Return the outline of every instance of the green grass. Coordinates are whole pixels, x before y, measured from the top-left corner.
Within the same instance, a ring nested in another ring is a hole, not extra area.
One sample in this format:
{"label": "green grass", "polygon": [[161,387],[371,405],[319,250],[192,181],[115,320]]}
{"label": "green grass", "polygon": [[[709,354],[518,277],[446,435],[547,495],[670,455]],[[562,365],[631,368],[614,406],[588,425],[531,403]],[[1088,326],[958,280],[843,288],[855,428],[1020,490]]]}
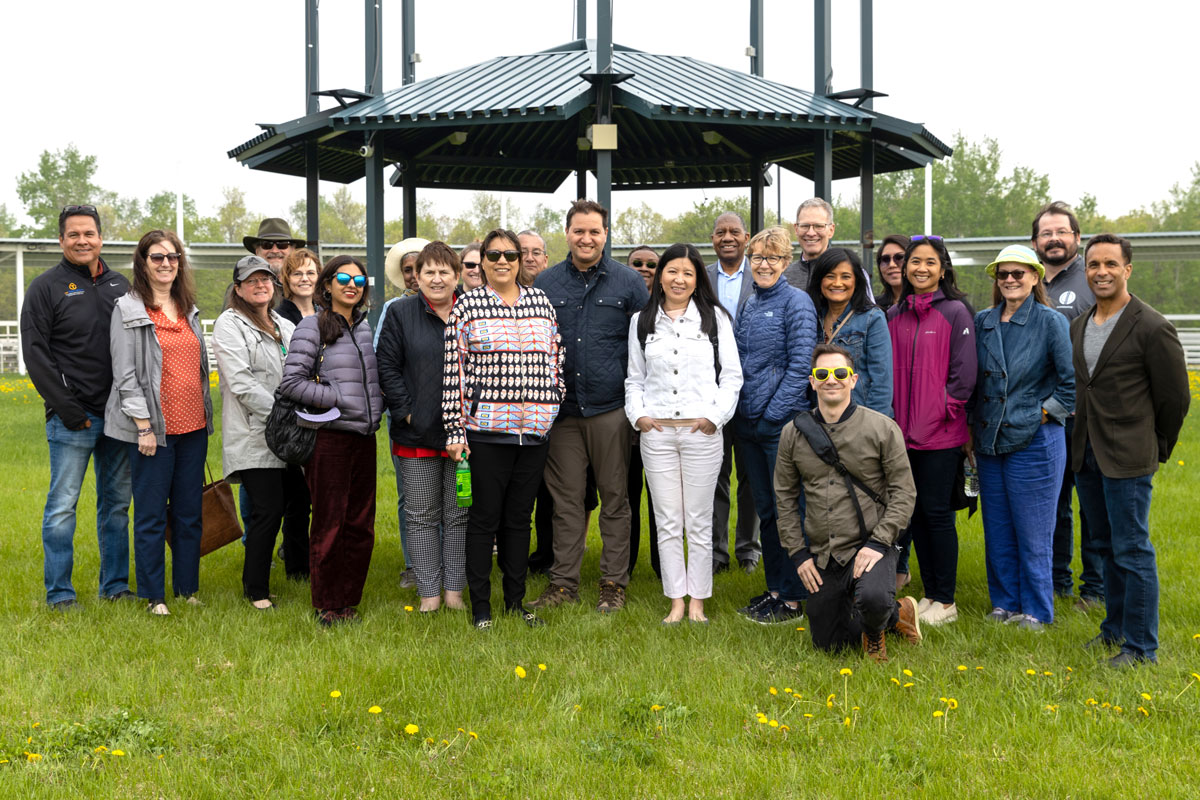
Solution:
{"label": "green grass", "polygon": [[[63,617],[44,608],[39,530],[48,470],[40,400],[22,381],[0,378],[0,445],[3,449],[0,624],[0,798],[677,797],[781,798],[788,797],[1195,797],[1200,780],[1200,694],[1199,581],[1195,567],[1196,494],[1200,436],[1192,418],[1171,461],[1157,476],[1151,524],[1162,577],[1160,666],[1115,674],[1079,646],[1094,635],[1100,618],[1059,605],[1056,625],[1039,635],[989,625],[979,518],[960,520],[959,621],[946,629],[928,629],[922,648],[890,642],[891,664],[873,667],[855,653],[833,658],[814,652],[806,631],[748,624],[734,610],[762,587],[762,574],[718,576],[709,627],[660,628],[667,605],[643,551],[624,611],[610,618],[595,614],[596,537],[584,565],[584,604],[548,612],[549,627],[535,632],[503,617],[489,636],[472,631],[464,614],[417,615],[415,591],[397,588],[401,565],[390,460],[380,456],[377,543],[358,627],[326,632],[313,623],[305,587],[276,579],[279,611],[261,615],[240,598],[241,547],[235,544],[205,558],[201,570],[203,609],[174,603],[170,619],[151,618],[139,603],[103,604],[94,597],[97,563],[93,516],[80,514],[74,581],[85,608]],[[219,470],[220,436],[210,443],[210,462]],[[80,508],[95,508],[89,476]],[[531,579],[531,598],[545,584]]]}

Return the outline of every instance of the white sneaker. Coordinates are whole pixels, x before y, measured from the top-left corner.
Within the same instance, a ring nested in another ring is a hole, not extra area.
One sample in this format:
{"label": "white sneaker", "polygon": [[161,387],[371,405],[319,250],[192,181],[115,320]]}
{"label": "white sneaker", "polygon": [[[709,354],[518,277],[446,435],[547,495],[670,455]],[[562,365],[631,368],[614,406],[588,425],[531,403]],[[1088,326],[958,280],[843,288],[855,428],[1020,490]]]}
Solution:
{"label": "white sneaker", "polygon": [[927,624],[936,626],[952,622],[956,620],[958,616],[957,608],[954,603],[946,604],[931,600],[924,613],[920,614],[921,621]]}
{"label": "white sneaker", "polygon": [[929,607],[933,601],[929,600],[927,597],[923,597],[918,601],[917,606],[917,610],[919,615],[923,615]]}

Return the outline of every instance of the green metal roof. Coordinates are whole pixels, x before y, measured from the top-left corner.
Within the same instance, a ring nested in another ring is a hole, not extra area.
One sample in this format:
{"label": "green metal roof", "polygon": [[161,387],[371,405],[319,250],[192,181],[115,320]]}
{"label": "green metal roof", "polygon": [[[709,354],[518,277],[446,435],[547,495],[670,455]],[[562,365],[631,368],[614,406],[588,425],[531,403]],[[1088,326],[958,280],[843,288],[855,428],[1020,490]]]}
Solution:
{"label": "green metal roof", "polygon": [[[415,170],[417,187],[553,191],[577,168],[590,166],[590,154],[577,145],[594,118],[594,87],[582,76],[595,71],[594,41],[577,41],[536,54],[500,57],[356,102],[273,126],[228,153],[251,168],[301,176],[305,173],[304,143],[317,140],[321,179],[348,183],[364,176],[364,161],[357,152],[369,134],[385,160]],[[614,46],[613,69],[630,77],[613,87],[614,117],[620,136],[613,160],[613,188],[663,188],[748,186],[754,161],[772,162],[812,178],[815,135],[833,130],[834,179],[854,176],[859,172],[859,151],[864,141],[876,141],[876,173],[915,168],[952,151],[922,126],[872,112],[768,80],[687,57],[660,55]]]}

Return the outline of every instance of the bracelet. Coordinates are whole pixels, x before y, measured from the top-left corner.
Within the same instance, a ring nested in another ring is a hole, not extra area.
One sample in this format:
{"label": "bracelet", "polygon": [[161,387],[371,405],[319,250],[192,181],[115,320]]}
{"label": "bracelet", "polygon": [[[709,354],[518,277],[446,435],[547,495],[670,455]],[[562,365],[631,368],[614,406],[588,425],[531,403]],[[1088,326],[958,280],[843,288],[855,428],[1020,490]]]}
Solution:
{"label": "bracelet", "polygon": [[153,433],[152,429],[147,428],[145,429],[139,429],[137,432],[138,436],[152,435]]}

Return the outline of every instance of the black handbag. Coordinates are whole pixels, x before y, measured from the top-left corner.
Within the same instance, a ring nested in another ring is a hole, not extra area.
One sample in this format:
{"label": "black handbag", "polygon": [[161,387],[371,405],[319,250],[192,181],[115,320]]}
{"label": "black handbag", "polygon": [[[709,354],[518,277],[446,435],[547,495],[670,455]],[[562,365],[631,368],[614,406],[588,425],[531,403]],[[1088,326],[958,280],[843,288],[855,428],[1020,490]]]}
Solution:
{"label": "black handbag", "polygon": [[[274,396],[274,403],[265,425],[265,438],[267,446],[273,454],[287,464],[301,466],[305,464],[311,459],[315,447],[317,428],[301,424],[297,412],[305,408],[292,398],[282,395],[277,387]],[[314,363],[311,379],[316,380],[325,345],[322,344],[321,351]]]}

